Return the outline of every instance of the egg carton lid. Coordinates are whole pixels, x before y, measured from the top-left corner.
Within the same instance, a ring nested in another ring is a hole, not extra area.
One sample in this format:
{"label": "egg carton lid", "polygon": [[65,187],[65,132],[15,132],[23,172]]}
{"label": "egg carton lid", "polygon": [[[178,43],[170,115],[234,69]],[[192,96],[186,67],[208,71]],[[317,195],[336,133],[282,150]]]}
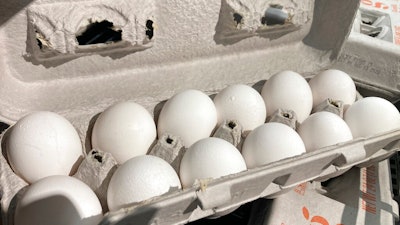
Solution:
{"label": "egg carton lid", "polygon": [[[337,57],[350,31],[359,2],[355,0],[325,1],[299,0],[235,1],[227,0],[207,2],[120,0],[75,1],[39,0],[30,2],[2,3],[0,14],[0,121],[12,124],[31,111],[47,110],[59,113],[74,122],[84,115],[92,116],[113,103],[126,100],[134,100],[152,112],[157,103],[184,89],[193,88],[212,94],[230,84],[240,83],[249,84],[264,80],[281,70],[293,70],[305,75],[328,68]],[[98,44],[86,45],[78,41],[84,30],[101,23],[109,23],[108,27],[93,31],[96,36],[102,31],[121,32],[121,41],[104,41]]]}

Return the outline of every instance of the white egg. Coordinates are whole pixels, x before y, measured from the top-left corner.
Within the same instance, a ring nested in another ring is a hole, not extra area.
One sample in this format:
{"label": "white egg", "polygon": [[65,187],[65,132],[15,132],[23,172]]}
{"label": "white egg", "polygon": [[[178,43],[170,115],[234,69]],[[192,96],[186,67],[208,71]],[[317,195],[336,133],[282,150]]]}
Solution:
{"label": "white egg", "polygon": [[111,153],[118,163],[121,164],[133,157],[141,155],[145,155],[156,138],[157,133],[154,120],[150,113],[142,106],[132,101],[128,101],[115,104],[106,109],[103,113],[100,114],[94,125],[92,135],[92,148]]}
{"label": "white egg", "polygon": [[84,183],[76,178],[60,175],[55,175],[44,178],[32,184],[23,195],[17,204],[15,215],[15,225],[49,225],[60,224],[89,225],[97,225],[103,217],[101,205],[95,193]]}
{"label": "white egg", "polygon": [[299,74],[295,72],[291,71],[283,71],[276,74],[267,80],[262,89],[261,94],[265,102],[267,110],[267,115],[272,115],[276,110],[280,109],[289,110],[293,110],[296,114],[297,118],[300,123],[306,119],[310,115],[312,108],[313,103],[313,99],[311,89],[307,81]]}
{"label": "white egg", "polygon": [[130,204],[140,202],[166,193],[170,191],[176,190],[181,188],[181,184],[178,176],[174,169],[164,160],[155,156],[147,155],[142,155],[130,159],[120,166],[113,175],[110,181],[107,192],[107,200],[108,206],[111,211],[117,210]]}
{"label": "white egg", "polygon": [[76,171],[78,164],[83,156],[82,144],[79,136],[72,124],[65,118],[53,112],[41,111],[32,113],[22,118],[11,128],[10,133],[6,141],[7,156],[10,164],[14,172],[29,183],[32,183],[42,178],[52,175],[69,175]]}
{"label": "white egg", "polygon": [[264,101],[260,94],[253,88],[247,85],[242,85],[233,85],[226,88],[219,92],[214,98],[214,103],[217,110],[218,118],[218,125],[222,124],[226,120],[237,120],[242,127],[244,132],[252,130],[265,122],[266,118],[266,109]]}
{"label": "white egg", "polygon": [[313,114],[308,117],[297,129],[297,131],[301,137],[306,147],[307,152],[315,151],[316,150],[325,147],[352,140],[353,138],[352,134],[350,129],[342,118],[335,114],[330,112],[321,111]]}
{"label": "white egg", "polygon": [[378,97],[367,97],[357,101],[347,109],[344,115],[344,119],[350,128],[354,138],[362,137],[366,137],[377,134],[400,128],[400,115],[398,110],[392,103],[385,99]]}
{"label": "white egg", "polygon": [[305,153],[305,147],[302,140],[295,130],[288,126],[287,125],[275,122],[269,122],[254,129],[246,138],[242,147],[242,154],[246,162],[247,168],[252,168],[283,159]]}
{"label": "white egg", "polygon": [[320,104],[327,99],[338,100],[342,101],[344,105],[350,105],[354,103],[356,99],[356,87],[354,82],[350,76],[346,73],[342,71],[333,69],[328,70],[324,71],[310,79],[309,84],[311,88],[313,97],[313,108]]}
{"label": "white egg", "polygon": [[193,144],[185,153],[182,159],[180,167],[180,176],[183,187],[190,187],[194,184],[196,179],[218,178],[224,176],[240,172],[246,170],[246,165],[244,160],[238,149],[228,142],[222,139],[213,137],[209,137],[200,140]]}
{"label": "white egg", "polygon": [[175,95],[166,102],[160,113],[158,121],[158,136],[160,137],[165,133],[178,136],[183,140],[185,147],[189,147],[195,142],[199,140],[210,136],[217,123],[217,112],[214,104],[210,97],[201,91],[189,89],[181,92]]}

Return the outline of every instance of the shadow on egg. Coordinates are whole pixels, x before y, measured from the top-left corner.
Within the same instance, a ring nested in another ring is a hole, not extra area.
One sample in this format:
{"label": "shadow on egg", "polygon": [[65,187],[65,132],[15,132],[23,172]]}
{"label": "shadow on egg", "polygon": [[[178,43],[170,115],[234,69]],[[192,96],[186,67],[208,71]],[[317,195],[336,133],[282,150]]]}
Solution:
{"label": "shadow on egg", "polygon": [[156,124],[157,126],[158,122],[158,119],[161,111],[163,107],[167,101],[169,99],[165,100],[164,100],[156,104],[153,110],[153,117]]}
{"label": "shadow on egg", "polygon": [[80,213],[73,203],[66,197],[62,195],[54,195],[30,203],[26,205],[18,205],[17,210],[15,216],[15,225],[52,225],[56,224],[61,225],[68,225],[72,224],[81,225],[93,225],[97,224],[101,220],[102,216],[101,214],[92,216],[85,218],[81,218]]}
{"label": "shadow on egg", "polygon": [[9,162],[7,152],[7,141],[12,131],[13,127],[14,126],[10,126],[7,130],[4,131],[1,141],[1,148],[3,156],[9,165],[10,165]]}
{"label": "shadow on egg", "polygon": [[262,88],[266,82],[268,80],[263,79],[265,80],[261,80],[257,82],[250,87],[253,87],[257,92],[261,93]]}
{"label": "shadow on egg", "polygon": [[22,188],[14,195],[9,204],[7,212],[7,219],[5,220],[9,221],[9,224],[14,224],[15,212],[15,208],[18,202],[22,196],[28,188],[28,186],[26,186]]}
{"label": "shadow on egg", "polygon": [[85,153],[89,153],[92,149],[91,137],[92,135],[94,125],[97,119],[100,115],[102,113],[98,113],[92,117],[89,122],[88,128],[86,132],[85,143],[84,142]]}

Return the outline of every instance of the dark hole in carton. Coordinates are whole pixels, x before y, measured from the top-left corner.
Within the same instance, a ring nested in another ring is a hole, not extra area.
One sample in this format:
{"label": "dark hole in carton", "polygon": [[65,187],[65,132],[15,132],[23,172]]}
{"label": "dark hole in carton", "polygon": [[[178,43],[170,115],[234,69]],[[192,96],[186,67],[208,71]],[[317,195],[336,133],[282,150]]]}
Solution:
{"label": "dark hole in carton", "polygon": [[154,31],[153,22],[152,20],[147,20],[146,23],[146,35],[150,41],[152,39],[154,35]]}
{"label": "dark hole in carton", "polygon": [[9,126],[8,124],[1,122],[0,123],[0,133],[1,133],[6,130]]}
{"label": "dark hole in carton", "polygon": [[117,42],[122,40],[122,30],[118,29],[119,28],[114,27],[113,23],[106,20],[103,20],[105,21],[90,23],[86,28],[80,35],[76,36],[77,42],[78,40],[79,45],[88,45],[104,43],[112,43]]}
{"label": "dark hole in carton", "polygon": [[282,113],[282,116],[286,118],[290,118],[290,114],[288,113]]}
{"label": "dark hole in carton", "polygon": [[43,47],[43,46],[42,42],[38,39],[36,39],[38,45],[41,50]]}
{"label": "dark hole in carton", "polygon": [[50,47],[51,45],[48,40],[44,37],[44,35],[37,30],[35,30],[36,42],[40,50],[45,50],[45,49]]}
{"label": "dark hole in carton", "polygon": [[373,21],[367,18],[363,18],[362,21],[362,23],[368,25],[372,25],[373,23]]}
{"label": "dark hole in carton", "polygon": [[330,104],[337,108],[339,108],[339,106],[338,102],[337,102],[333,100],[330,99],[328,100]]}
{"label": "dark hole in carton", "polygon": [[275,25],[284,25],[286,22],[289,16],[287,12],[283,11],[283,7],[282,7],[278,5],[271,5],[265,12],[264,16],[261,18],[261,22],[262,24],[270,26]]}
{"label": "dark hole in carton", "polygon": [[231,120],[228,124],[229,128],[234,129],[236,127],[236,123],[232,121]]}
{"label": "dark hole in carton", "polygon": [[167,136],[166,141],[168,144],[172,144],[173,143],[173,139],[169,137],[168,138]]}
{"label": "dark hole in carton", "polygon": [[102,161],[102,156],[100,155],[94,155],[94,157],[98,162],[102,163],[103,159]]}
{"label": "dark hole in carton", "polygon": [[242,22],[243,16],[238,13],[234,13],[233,16],[233,18],[236,23],[237,24],[241,24]]}
{"label": "dark hole in carton", "polygon": [[369,33],[368,36],[375,37],[376,37],[382,32],[378,31],[374,31],[374,32]]}

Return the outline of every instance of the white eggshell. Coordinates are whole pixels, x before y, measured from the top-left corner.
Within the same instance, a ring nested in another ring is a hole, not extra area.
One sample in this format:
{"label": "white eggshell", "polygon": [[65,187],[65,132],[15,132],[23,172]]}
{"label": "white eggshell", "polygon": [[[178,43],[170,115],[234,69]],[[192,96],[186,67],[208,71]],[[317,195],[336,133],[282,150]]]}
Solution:
{"label": "white eggshell", "polygon": [[297,118],[300,123],[306,119],[310,114],[312,109],[313,101],[312,93],[309,85],[305,78],[299,74],[295,72],[291,71],[283,71],[276,74],[267,80],[262,89],[261,94],[265,102],[267,110],[267,115],[271,115],[278,109],[293,110],[296,114]]}
{"label": "white eggshell", "polygon": [[107,192],[107,200],[108,206],[111,211],[117,210],[126,206],[132,203],[135,203],[150,199],[150,198],[161,195],[170,191],[181,188],[181,184],[178,176],[174,169],[164,160],[155,156],[147,155],[142,155],[130,159],[120,166],[113,175],[110,181]]}
{"label": "white eggshell", "polygon": [[244,142],[242,148],[242,154],[246,162],[247,168],[252,168],[283,159],[305,153],[305,147],[302,140],[295,130],[288,126],[287,125],[275,122],[270,122],[258,127],[249,133]]}
{"label": "white eggshell", "polygon": [[338,100],[342,101],[344,105],[350,105],[354,103],[356,99],[356,87],[354,82],[350,76],[346,73],[340,70],[330,69],[331,70],[326,70],[310,79],[309,84],[311,88],[313,97],[313,107],[317,106],[329,98],[334,100]]}
{"label": "white eggshell", "polygon": [[306,147],[307,152],[309,152],[325,147],[352,140],[353,138],[351,131],[343,119],[334,113],[322,111],[323,112],[318,112],[311,115],[298,127],[297,131],[301,137]]}
{"label": "white eggshell", "polygon": [[72,224],[77,225],[97,225],[102,218],[102,210],[100,202],[94,192],[84,183],[76,178],[60,175],[55,175],[44,178],[32,184],[23,195],[17,204],[15,219],[15,225],[53,225],[57,224],[62,225],[68,225]]}
{"label": "white eggshell", "polygon": [[98,149],[107,152],[111,153],[118,163],[121,164],[133,157],[141,155],[145,155],[156,138],[157,133],[155,123],[151,115],[143,106],[131,101],[118,103],[109,107],[99,116],[94,125],[92,135],[92,145],[94,149]]}
{"label": "white eggshell", "polygon": [[6,141],[7,157],[14,172],[28,182],[32,183],[42,178],[52,175],[70,175],[75,171],[80,160],[83,156],[82,144],[79,135],[71,123],[63,117],[53,112],[42,111],[32,113],[22,118],[11,128],[10,133]]}
{"label": "white eggshell", "polygon": [[230,86],[222,90],[215,96],[213,100],[217,110],[218,118],[218,125],[222,124],[224,120],[235,120],[239,122],[243,129],[243,131],[250,131],[266,122],[266,107],[263,99],[259,93],[253,88],[247,85],[243,85],[239,84]]}
{"label": "white eggshell", "polygon": [[194,184],[196,179],[218,178],[224,176],[240,172],[246,170],[246,165],[244,160],[238,149],[230,143],[222,139],[213,137],[209,137],[200,140],[193,144],[185,153],[182,159],[180,167],[180,176],[183,187],[190,187]]}
{"label": "white eggshell", "polygon": [[158,121],[158,136],[160,137],[166,133],[178,136],[183,140],[185,147],[189,147],[195,142],[199,140],[210,136],[217,123],[217,112],[214,104],[210,97],[201,91],[189,89],[181,92],[175,95],[166,102],[160,113]]}
{"label": "white eggshell", "polygon": [[347,109],[344,115],[344,119],[350,128],[354,137],[355,138],[362,137],[366,137],[377,134],[400,128],[400,115],[398,110],[392,103],[385,99],[378,97],[367,97],[357,101]]}

